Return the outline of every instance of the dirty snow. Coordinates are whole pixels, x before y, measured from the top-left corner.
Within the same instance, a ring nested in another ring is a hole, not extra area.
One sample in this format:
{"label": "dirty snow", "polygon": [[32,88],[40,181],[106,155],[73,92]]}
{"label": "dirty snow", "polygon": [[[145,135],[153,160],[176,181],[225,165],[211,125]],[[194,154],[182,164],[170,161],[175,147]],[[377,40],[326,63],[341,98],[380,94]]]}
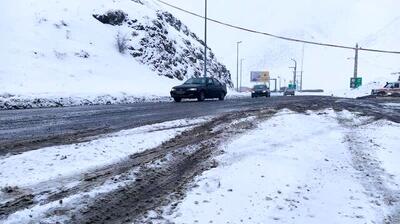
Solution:
{"label": "dirty snow", "polygon": [[188,129],[204,121],[209,118],[200,118],[192,120],[179,120],[161,123],[118,132],[113,134],[104,135],[99,138],[87,142],[68,145],[57,146],[44,148],[37,150],[25,152],[21,154],[0,158],[0,188],[8,186],[15,187],[23,187],[62,177],[66,177],[79,174],[92,169],[102,166],[115,163],[123,159],[132,154],[140,152],[154,147]]}
{"label": "dirty snow", "polygon": [[[348,112],[337,113],[328,110],[320,113],[299,114],[288,111],[284,111],[260,124],[258,128],[236,139],[221,148],[226,152],[218,158],[220,165],[216,168],[206,172],[195,180],[194,186],[176,209],[166,208],[165,219],[177,223],[333,223],[380,223],[396,209],[384,202],[386,195],[399,196],[399,187],[400,167],[396,161],[400,156],[400,148],[395,146],[399,142],[400,125],[384,121],[375,122],[366,117],[362,119]],[[354,158],[358,150],[370,158],[365,158],[367,162],[381,161],[369,167],[369,164]],[[367,141],[377,142],[375,144],[365,144],[358,149],[356,139],[351,138],[361,136]],[[394,183],[385,187],[376,188],[374,180],[382,179]],[[387,172],[381,172],[380,163],[391,174],[386,177]],[[381,189],[375,193],[370,191],[375,189]],[[366,166],[359,170],[360,165]]]}
{"label": "dirty snow", "polygon": [[62,212],[65,211],[72,210],[82,206],[82,199],[94,198],[100,195],[120,188],[125,185],[127,185],[134,182],[136,178],[132,173],[129,180],[118,182],[107,181],[101,186],[95,188],[87,192],[80,192],[71,196],[62,199],[62,204],[58,201],[36,205],[31,208],[18,211],[12,214],[5,219],[0,221],[5,224],[35,223],[60,223],[67,222],[70,218],[67,213]]}
{"label": "dirty snow", "polygon": [[380,149],[375,152],[378,158],[382,163],[382,167],[394,178],[393,183],[400,189],[400,167],[399,163],[400,153],[400,124],[395,123],[384,120],[377,122],[364,126],[363,139],[369,139],[370,142]]}
{"label": "dirty snow", "polygon": [[382,105],[386,107],[398,109],[400,109],[400,103],[383,103]]}

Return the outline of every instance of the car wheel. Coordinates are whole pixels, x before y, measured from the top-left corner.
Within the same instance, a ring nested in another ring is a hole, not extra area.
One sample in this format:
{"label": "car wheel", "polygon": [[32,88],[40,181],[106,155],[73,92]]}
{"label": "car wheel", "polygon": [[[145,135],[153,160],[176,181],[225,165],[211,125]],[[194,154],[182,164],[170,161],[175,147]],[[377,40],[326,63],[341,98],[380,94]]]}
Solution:
{"label": "car wheel", "polygon": [[385,93],[387,92],[381,91],[377,93],[377,96],[381,96],[382,97],[388,95]]}
{"label": "car wheel", "polygon": [[219,98],[220,101],[223,101],[225,97],[225,93],[223,92],[221,92]]}
{"label": "car wheel", "polygon": [[205,94],[202,90],[199,94],[198,99],[199,102],[201,102],[205,100]]}
{"label": "car wheel", "polygon": [[181,102],[182,99],[177,97],[175,97],[174,100],[176,102]]}

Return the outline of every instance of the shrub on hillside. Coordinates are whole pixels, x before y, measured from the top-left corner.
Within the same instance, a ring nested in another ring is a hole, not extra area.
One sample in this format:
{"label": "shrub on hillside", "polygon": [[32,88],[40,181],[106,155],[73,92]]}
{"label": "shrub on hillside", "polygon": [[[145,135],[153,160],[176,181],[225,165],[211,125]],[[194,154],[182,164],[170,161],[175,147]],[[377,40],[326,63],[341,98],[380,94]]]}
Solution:
{"label": "shrub on hillside", "polygon": [[129,39],[125,36],[127,35],[124,35],[120,32],[119,31],[116,37],[116,45],[118,49],[119,52],[123,54],[124,54],[128,47],[128,41]]}

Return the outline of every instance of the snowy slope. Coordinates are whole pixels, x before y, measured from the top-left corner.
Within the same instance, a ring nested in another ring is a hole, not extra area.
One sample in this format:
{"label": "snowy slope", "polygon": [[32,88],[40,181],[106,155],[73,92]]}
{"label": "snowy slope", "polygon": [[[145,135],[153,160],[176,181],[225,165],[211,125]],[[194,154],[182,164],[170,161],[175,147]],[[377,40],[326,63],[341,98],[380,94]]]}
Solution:
{"label": "snowy slope", "polygon": [[[152,1],[130,0],[110,1],[106,0],[94,1],[81,1],[77,0],[67,1],[6,0],[0,2],[0,30],[2,37],[0,44],[0,93],[3,97],[13,95],[30,96],[34,97],[38,95],[43,98],[79,96],[84,98],[94,98],[100,95],[108,94],[118,97],[122,94],[126,96],[147,97],[154,95],[167,96],[171,86],[181,83],[180,80],[202,73],[204,61],[200,56],[203,51],[202,41],[184,25],[171,14],[160,10]],[[212,70],[210,74],[227,83],[230,79],[230,72],[216,60],[213,53],[209,52],[210,59],[209,66]],[[119,10],[123,11],[125,17],[123,21],[117,24],[105,24],[95,18]],[[125,53],[120,53],[117,46],[117,35],[126,40],[126,49]]]}

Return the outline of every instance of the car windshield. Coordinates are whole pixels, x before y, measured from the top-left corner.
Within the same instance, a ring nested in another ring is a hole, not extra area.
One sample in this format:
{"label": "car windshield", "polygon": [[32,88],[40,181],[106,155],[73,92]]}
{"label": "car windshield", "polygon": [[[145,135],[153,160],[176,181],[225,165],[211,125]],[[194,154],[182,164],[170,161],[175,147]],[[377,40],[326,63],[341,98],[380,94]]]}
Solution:
{"label": "car windshield", "polygon": [[267,86],[263,85],[258,85],[254,86],[254,89],[267,89]]}
{"label": "car windshield", "polygon": [[204,78],[192,78],[188,80],[183,84],[204,84],[206,83],[206,79]]}
{"label": "car windshield", "polygon": [[387,83],[384,88],[394,88],[394,83]]}

